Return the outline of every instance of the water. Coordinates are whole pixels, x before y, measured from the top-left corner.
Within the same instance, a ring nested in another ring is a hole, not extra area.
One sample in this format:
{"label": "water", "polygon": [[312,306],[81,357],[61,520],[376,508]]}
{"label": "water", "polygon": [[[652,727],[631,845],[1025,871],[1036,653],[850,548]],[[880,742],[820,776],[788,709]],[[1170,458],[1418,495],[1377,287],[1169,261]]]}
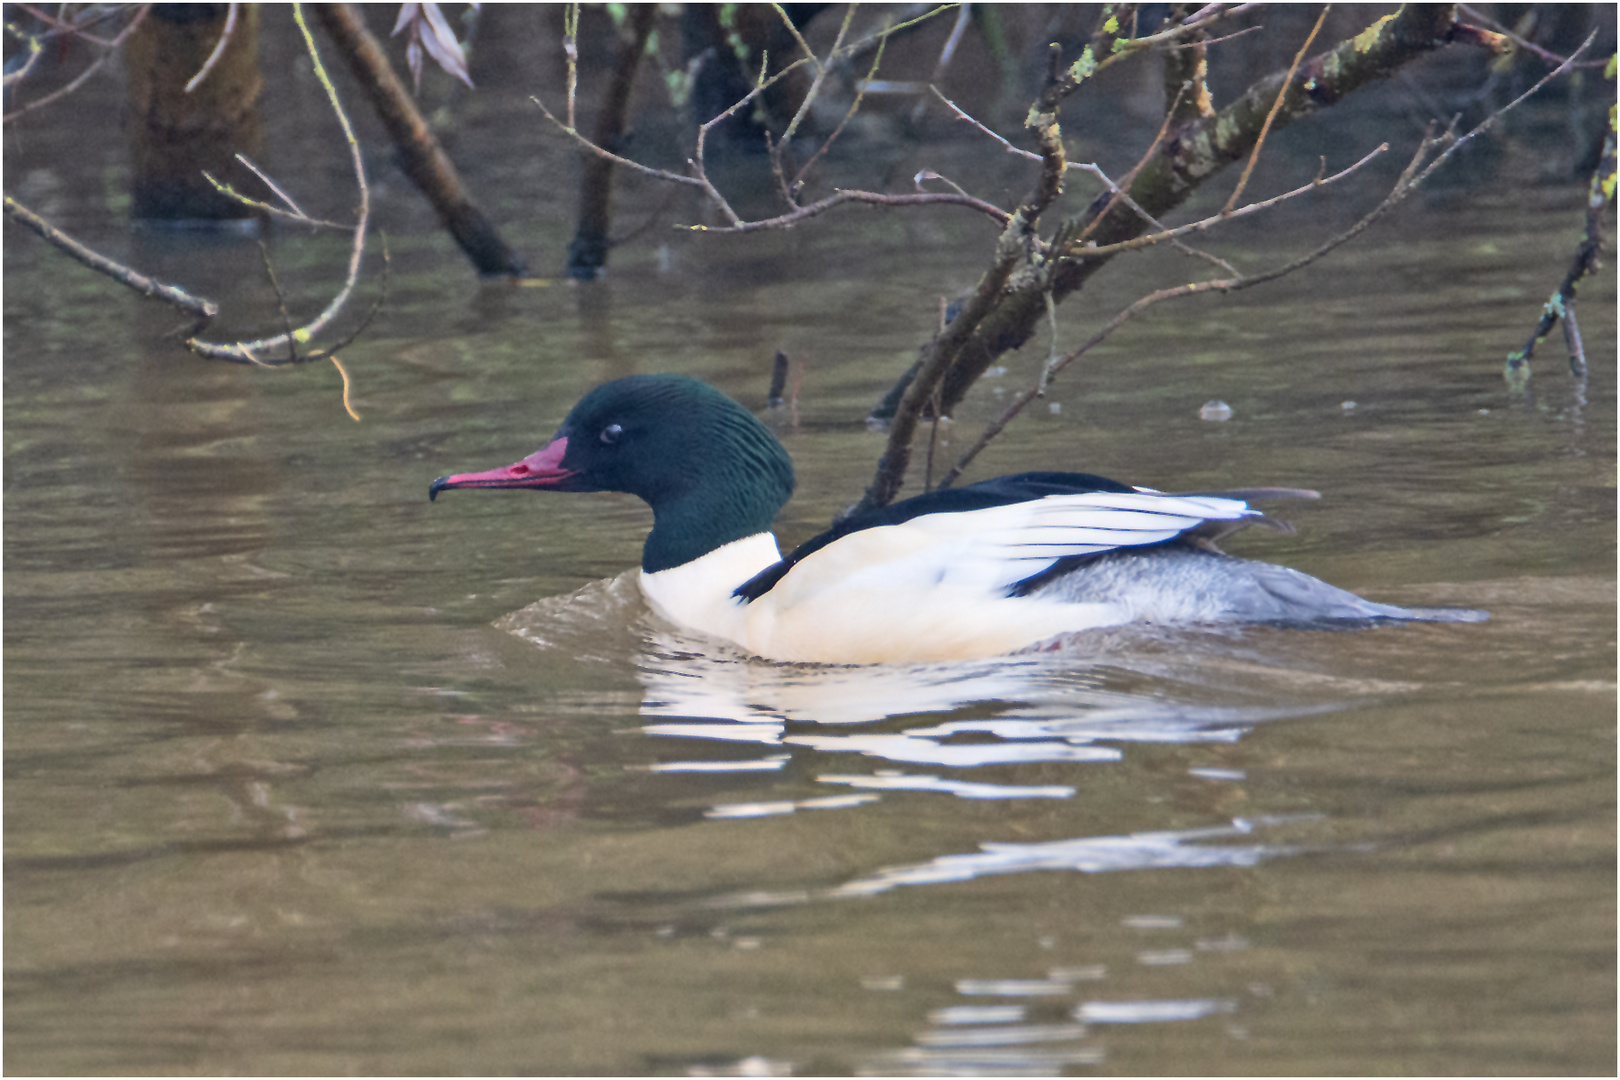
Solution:
{"label": "water", "polygon": [[[1236,537],[1233,553],[1285,563],[1383,602],[1487,608],[1487,624],[1391,626],[1363,632],[1117,630],[1016,659],[864,669],[760,664],[653,623],[628,577],[650,517],[629,497],[480,493],[426,502],[434,475],[507,463],[538,448],[589,385],[630,371],[683,370],[759,408],[777,347],[808,366],[796,412],[771,416],[799,467],[800,491],[778,524],[789,544],[816,532],[864,486],[882,441],[859,420],[925,335],[937,293],[972,283],[990,237],[957,217],[855,213],[789,234],[628,246],[600,286],[475,284],[425,219],[392,235],[398,274],[386,317],[345,353],[363,423],[347,420],[330,367],[280,374],[202,364],[160,339],[173,321],[14,232],[6,238],[5,570],[7,1067],[18,1072],[1056,1073],[1601,1072],[1614,1069],[1614,297],[1609,269],[1581,293],[1593,377],[1582,392],[1548,347],[1526,394],[1498,375],[1573,250],[1581,193],[1527,182],[1525,157],[1507,185],[1421,202],[1320,266],[1261,291],[1159,307],[1058,382],[1051,404],[1010,429],[972,474],[1065,467],[1176,490],[1266,483],[1320,488],[1323,501],[1278,508],[1300,532]],[[230,311],[265,310],[255,249],[145,250],[143,258],[218,280]],[[1029,373],[1039,342],[980,387],[942,436],[960,446]],[[1147,262],[1067,305],[1062,332],[1075,339],[1152,276]],[[310,241],[286,235],[272,246],[315,302],[325,294]],[[95,233],[101,204],[71,192],[59,209]],[[1246,266],[1274,257],[1262,233],[1237,234]],[[1314,244],[1323,207],[1285,220]],[[1228,422],[1197,417],[1217,397],[1233,407]]]}

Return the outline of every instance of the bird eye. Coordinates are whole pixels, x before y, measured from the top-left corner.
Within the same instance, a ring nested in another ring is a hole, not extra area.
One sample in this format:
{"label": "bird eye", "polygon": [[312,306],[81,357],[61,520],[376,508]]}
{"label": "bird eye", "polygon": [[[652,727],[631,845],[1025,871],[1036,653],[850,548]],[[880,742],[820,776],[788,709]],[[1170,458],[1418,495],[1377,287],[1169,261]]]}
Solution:
{"label": "bird eye", "polygon": [[601,442],[608,445],[612,445],[618,442],[624,433],[621,425],[615,423],[607,426],[602,430],[599,436]]}

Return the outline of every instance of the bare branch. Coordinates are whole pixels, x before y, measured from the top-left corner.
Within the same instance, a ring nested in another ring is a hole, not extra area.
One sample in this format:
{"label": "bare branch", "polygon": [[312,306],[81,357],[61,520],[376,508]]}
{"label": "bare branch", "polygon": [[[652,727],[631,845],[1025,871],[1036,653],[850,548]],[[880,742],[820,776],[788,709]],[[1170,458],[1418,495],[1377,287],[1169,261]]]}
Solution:
{"label": "bare branch", "polygon": [[1223,214],[1230,213],[1246,187],[1273,123],[1282,105],[1287,92],[1302,61],[1321,28],[1332,5],[1325,4],[1305,41],[1297,52],[1261,128],[1247,162],[1237,184],[1222,209]]}
{"label": "bare branch", "polygon": [[202,83],[224,55],[236,25],[240,4],[232,1],[228,6],[227,18],[219,40],[200,70],[185,84],[184,91],[189,94]]}
{"label": "bare branch", "polygon": [[358,7],[345,3],[325,3],[315,6],[314,13],[358,81],[393,140],[401,169],[432,205],[443,224],[480,275],[516,277],[526,273],[525,261],[509,246],[470,195],[453,162],[440,145],[400,77],[394,71],[381,42],[370,32]]}
{"label": "bare branch", "polygon": [[1092,216],[1075,238],[1077,243],[1084,243],[1117,206],[1127,199],[1126,193],[1142,170],[1152,159],[1165,140],[1177,118],[1180,100],[1187,88],[1179,87],[1175,97],[1166,110],[1165,118],[1148,148],[1119,184],[1112,186],[1113,194],[1100,212]]}
{"label": "bare branch", "polygon": [[[1566,59],[1528,40],[1493,18],[1469,5],[1459,4],[1458,9],[1470,18],[1494,28],[1494,34],[1473,28],[1477,34],[1484,34],[1506,40],[1490,43],[1496,52],[1500,53],[1508,51],[1507,41],[1547,62],[1557,65],[1564,63]],[[1600,66],[1604,61],[1596,61],[1590,66]]]}
{"label": "bare branch", "polygon": [[[1175,112],[1177,122],[1202,119],[1215,113],[1208,85],[1208,33],[1200,28],[1187,35],[1187,40],[1167,46],[1164,52],[1163,72],[1167,98],[1173,103],[1166,110]],[[1171,13],[1185,18],[1184,5],[1172,5]]]}
{"label": "bare branch", "polygon": [[300,219],[309,220],[307,215],[286,192],[261,170],[244,154],[237,153],[235,159],[251,171],[279,198],[286,204],[293,216]]}
{"label": "bare branch", "polygon": [[[1437,137],[1427,134],[1385,198],[1349,228],[1302,256],[1259,274],[1204,281],[1162,289],[1141,298],[1118,313],[1071,352],[1045,366],[1036,382],[1018,395],[941,480],[941,487],[954,482],[973,459],[1033,400],[1045,391],[1046,382],[1140,313],[1165,300],[1211,292],[1235,292],[1278,279],[1316,261],[1366,230],[1379,218],[1408,197],[1467,141],[1477,136],[1559,74],[1570,69],[1595,38],[1595,32],[1570,58],[1529,90],[1488,117],[1460,138],[1448,132]],[[1365,164],[1374,155],[1369,155],[1343,172],[1260,204],[1251,204],[1254,210],[1340,178]],[[1230,216],[1251,212],[1251,207],[1246,207]],[[1444,147],[1431,161],[1428,155]],[[1382,145],[1374,154],[1388,148]]]}
{"label": "bare branch", "polygon": [[1530,98],[1553,80],[1575,67],[1581,55],[1587,51],[1596,39],[1598,31],[1593,30],[1574,53],[1557,67],[1550,71],[1518,97],[1482,120],[1478,125],[1460,137],[1438,157],[1426,167],[1416,182],[1420,183],[1459,150],[1465,143],[1488,130],[1502,117]]}
{"label": "bare branch", "polygon": [[[744,232],[766,227],[785,227],[846,201],[893,202],[896,206],[914,202],[959,202],[999,217],[1003,212],[982,201],[952,197],[885,196],[875,193],[837,193],[830,199],[809,207],[798,207],[787,182],[781,184],[794,211],[765,222],[744,222],[707,176],[704,156],[707,138],[715,126],[731,117],[797,68],[814,63],[823,72],[836,60],[856,55],[874,44],[880,45],[890,36],[917,25],[956,5],[944,5],[879,31],[851,45],[836,44],[825,59],[818,60],[805,44],[807,54],[767,77],[763,66],[754,86],[741,99],[699,127],[693,156],[688,159],[689,175],[651,168],[614,154],[581,135],[575,127],[572,100],[578,52],[573,37],[577,32],[577,5],[569,8],[575,23],[565,23],[565,50],[569,58],[570,103],[567,122],[560,121],[538,98],[532,98],[548,120],[595,155],[652,178],[700,188],[729,224],[722,227],[688,226],[697,231]],[[787,141],[786,137],[773,148],[774,163],[780,172],[780,154]],[[849,22],[847,18],[838,39],[842,40]],[[794,184],[802,178],[802,169]]]}
{"label": "bare branch", "polygon": [[970,4],[964,3],[958,8],[958,17],[936,63],[930,83],[939,81],[952,61],[956,51],[972,20],[972,9]]}
{"label": "bare branch", "polygon": [[1137,250],[1196,232],[1202,232],[1230,220],[1247,216],[1322,187],[1331,185],[1349,176],[1389,149],[1389,144],[1383,143],[1345,169],[1326,177],[1316,178],[1308,183],[1265,200],[1248,204],[1229,212],[1223,211],[1203,219],[1157,233],[1144,235],[1130,240],[1108,245],[1082,247],[1070,253],[1090,257],[1108,256],[1127,251]]}
{"label": "bare branch", "polygon": [[1077,61],[1067,69],[1055,84],[1054,104],[1075,92],[1083,82],[1109,67],[1131,56],[1158,46],[1172,46],[1191,36],[1201,33],[1216,22],[1236,15],[1259,5],[1245,3],[1229,6],[1222,4],[1210,4],[1196,12],[1185,21],[1154,34],[1135,38],[1124,36],[1111,7],[1105,9],[1106,17],[1104,23]]}
{"label": "bare branch", "polygon": [[[1598,163],[1589,182],[1585,228],[1571,265],[1559,287],[1544,305],[1540,319],[1526,344],[1508,356],[1506,374],[1510,380],[1528,378],[1527,367],[1536,347],[1551,331],[1554,325],[1562,325],[1573,375],[1584,381],[1588,370],[1585,352],[1575,315],[1576,294],[1580,282],[1596,269],[1605,244],[1604,213],[1614,200],[1617,146],[1615,110],[1610,109],[1608,129]],[[1558,69],[1572,67],[1579,50]],[[1580,49],[1588,48],[1594,39],[1590,35]]]}
{"label": "bare branch", "polygon": [[370,215],[370,191],[366,181],[360,145],[322,61],[300,4],[293,5],[294,18],[303,36],[317,79],[325,90],[348,143],[360,198],[348,270],[343,287],[323,311],[310,322],[297,330],[257,341],[228,344],[211,343],[195,338],[187,339],[186,346],[201,355],[215,359],[241,362],[272,363],[256,359],[254,354],[271,352],[300,343],[307,343],[328,326],[344,308],[357,283],[364,253],[365,237]]}
{"label": "bare branch", "polygon": [[336,355],[332,353],[329,358],[340,374],[343,386],[342,401],[345,410],[355,422],[360,422],[361,418],[352,406],[351,399],[351,381],[348,373],[344,366]]}
{"label": "bare branch", "polygon": [[[1328,107],[1354,91],[1399,69],[1401,65],[1446,45],[1454,20],[1450,6],[1417,4],[1376,19],[1360,33],[1303,62],[1273,128],[1292,123]],[[1157,216],[1168,212],[1229,163],[1240,161],[1252,148],[1261,123],[1275,99],[1285,72],[1279,71],[1255,81],[1245,93],[1215,115],[1177,126],[1174,139],[1133,180],[1128,190],[1138,204]],[[941,408],[954,409],[985,370],[1008,350],[1019,347],[1036,332],[1045,311],[1045,273],[1020,275],[983,317],[981,324],[952,347],[957,351],[945,374]],[[1080,218],[1089,219],[1108,209],[1095,238],[1100,246],[1131,240],[1146,231],[1143,218],[1110,193],[1094,200]],[[1081,288],[1112,257],[1077,255],[1058,261],[1051,289],[1058,302]],[[897,405],[938,342],[931,343],[875,407],[874,416],[896,416]],[[1205,16],[1198,12],[1186,25],[1198,24]],[[1093,58],[1105,52],[1093,48]]]}
{"label": "bare branch", "polygon": [[[780,3],[772,3],[771,6],[778,15],[788,31],[805,55],[805,58],[816,68],[818,82],[825,71],[825,67],[815,55],[813,50],[807,43],[787,12]],[[852,7],[846,14],[844,27],[848,27],[849,15],[853,11]],[[836,51],[836,43],[833,50]]]}
{"label": "bare branch", "polygon": [[[1114,182],[1096,163],[1067,162],[1067,168],[1090,173],[1098,178],[1116,199],[1131,210],[1161,234],[1158,240],[1167,241],[1190,256],[1203,259],[1234,275],[1238,273],[1229,263],[1210,253],[1193,248],[1180,242],[1173,230],[1161,222],[1131,197],[1126,187]],[[998,133],[986,126],[943,95],[937,88],[930,86],[932,93],[960,119],[968,123],[1003,146],[1008,153],[1036,161],[1041,160],[1040,155],[1016,147]],[[938,177],[949,183],[942,175]]]}
{"label": "bare branch", "polygon": [[92,250],[53,226],[11,197],[7,195],[4,199],[5,216],[29,228],[48,242],[84,265],[110,277],[144,295],[156,297],[184,310],[203,323],[218,315],[218,303],[194,296],[179,287],[159,282],[143,275]]}
{"label": "bare branch", "polygon": [[29,55],[22,67],[0,79],[0,84],[7,87],[20,82],[28,76],[35,64],[43,53],[43,47],[38,38],[30,35],[23,38],[26,46],[29,51]]}
{"label": "bare branch", "polygon": [[843,118],[822,144],[794,177],[792,187],[796,189],[810,170],[827,152],[843,131],[863,103],[868,86],[876,73],[884,52],[885,38],[875,52],[866,80],[858,82],[855,95]]}
{"label": "bare branch", "polygon": [[531,96],[530,100],[534,102],[546,118],[564,134],[575,140],[585,149],[616,164],[653,178],[702,188],[707,187],[703,181],[691,176],[646,166],[632,160],[613,153],[593,143],[574,128],[555,116],[538,97]]}
{"label": "bare branch", "polygon": [[691,231],[721,234],[736,234],[791,227],[845,203],[858,203],[889,206],[931,205],[960,205],[976,210],[1005,225],[1011,217],[1006,211],[970,195],[949,193],[890,194],[858,190],[838,189],[830,196],[775,218],[745,222],[739,221],[729,226],[677,226]]}
{"label": "bare branch", "polygon": [[[113,48],[117,39],[104,39],[88,32],[88,28],[118,17],[126,12],[118,5],[89,5],[74,14],[78,17],[73,21],[67,21],[53,16],[37,6],[19,3],[15,6],[53,29],[40,37],[48,39],[64,36],[78,39],[100,48]],[[68,5],[59,5],[59,10],[65,10]]]}
{"label": "bare branch", "polygon": [[202,175],[216,191],[230,199],[266,214],[298,224],[344,231],[353,231],[355,226],[309,217],[266,175],[256,168],[244,155],[238,154],[235,158],[251,170],[279,196],[293,206],[293,210],[289,211],[252,198],[238,191],[230,184],[219,180],[206,170],[202,171]]}
{"label": "bare branch", "polygon": [[566,102],[567,130],[573,132],[576,126],[576,112],[575,103],[577,87],[578,48],[577,44],[580,4],[572,1],[565,7],[564,24],[564,49],[567,62],[567,93]]}
{"label": "bare branch", "polygon": [[53,92],[26,104],[1,118],[0,123],[9,122],[26,113],[56,101],[75,91],[97,72],[123,42],[142,22],[151,8],[151,3],[139,7],[130,21],[116,37],[105,43],[105,51],[71,82]]}

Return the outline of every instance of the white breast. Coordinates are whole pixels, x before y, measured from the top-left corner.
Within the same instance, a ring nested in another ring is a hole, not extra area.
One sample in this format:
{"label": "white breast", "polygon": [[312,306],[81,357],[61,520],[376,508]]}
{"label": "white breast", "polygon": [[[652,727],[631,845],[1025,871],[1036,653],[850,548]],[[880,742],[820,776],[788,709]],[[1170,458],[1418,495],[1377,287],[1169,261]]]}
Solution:
{"label": "white breast", "polygon": [[655,612],[677,625],[732,641],[765,656],[746,641],[746,603],[732,595],[736,588],[781,559],[775,536],[767,532],[735,541],[687,563],[654,573],[641,572],[640,583],[644,595]]}

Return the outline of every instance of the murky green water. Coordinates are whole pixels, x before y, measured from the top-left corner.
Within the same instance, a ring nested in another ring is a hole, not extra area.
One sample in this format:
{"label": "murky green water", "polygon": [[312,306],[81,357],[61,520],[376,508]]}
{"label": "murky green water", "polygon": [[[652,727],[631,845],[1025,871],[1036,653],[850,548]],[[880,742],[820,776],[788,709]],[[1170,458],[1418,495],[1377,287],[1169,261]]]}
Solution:
{"label": "murky green water", "polygon": [[[779,531],[802,540],[860,492],[881,442],[859,419],[924,337],[937,293],[970,284],[992,238],[982,226],[941,215],[850,214],[792,234],[626,248],[599,287],[477,285],[424,220],[394,236],[398,275],[389,313],[346,354],[362,424],[346,419],[331,368],[276,374],[201,364],[160,341],[169,319],[8,229],[5,304],[6,1065],[11,1072],[1070,1073],[1569,1073],[1614,1069],[1615,355],[1612,270],[1582,292],[1593,378],[1582,394],[1550,348],[1526,395],[1509,391],[1498,372],[1561,272],[1579,226],[1580,192],[1525,184],[1414,205],[1333,260],[1263,291],[1157,309],[1057,384],[1050,409],[1011,429],[975,474],[1063,467],[1175,490],[1258,483],[1318,487],[1324,500],[1285,508],[1299,534],[1238,537],[1233,552],[1287,563],[1382,601],[1488,608],[1491,622],[1358,632],[1107,633],[1040,657],[875,669],[789,668],[704,650],[650,622],[629,577],[650,515],[628,497],[500,493],[426,501],[434,475],[504,463],[537,448],[589,385],[630,371],[687,371],[758,407],[777,347],[808,365],[797,415],[774,417],[801,475]],[[246,282],[226,303],[265,306],[253,249],[144,251],[156,263]],[[982,386],[944,436],[960,444],[1028,374],[1033,354]],[[1063,316],[1075,337],[1147,279],[1122,274]],[[1287,218],[1305,248],[1325,227],[1317,209]],[[277,258],[316,265],[306,241],[282,238]],[[1212,397],[1235,409],[1224,424],[1197,418]]]}

